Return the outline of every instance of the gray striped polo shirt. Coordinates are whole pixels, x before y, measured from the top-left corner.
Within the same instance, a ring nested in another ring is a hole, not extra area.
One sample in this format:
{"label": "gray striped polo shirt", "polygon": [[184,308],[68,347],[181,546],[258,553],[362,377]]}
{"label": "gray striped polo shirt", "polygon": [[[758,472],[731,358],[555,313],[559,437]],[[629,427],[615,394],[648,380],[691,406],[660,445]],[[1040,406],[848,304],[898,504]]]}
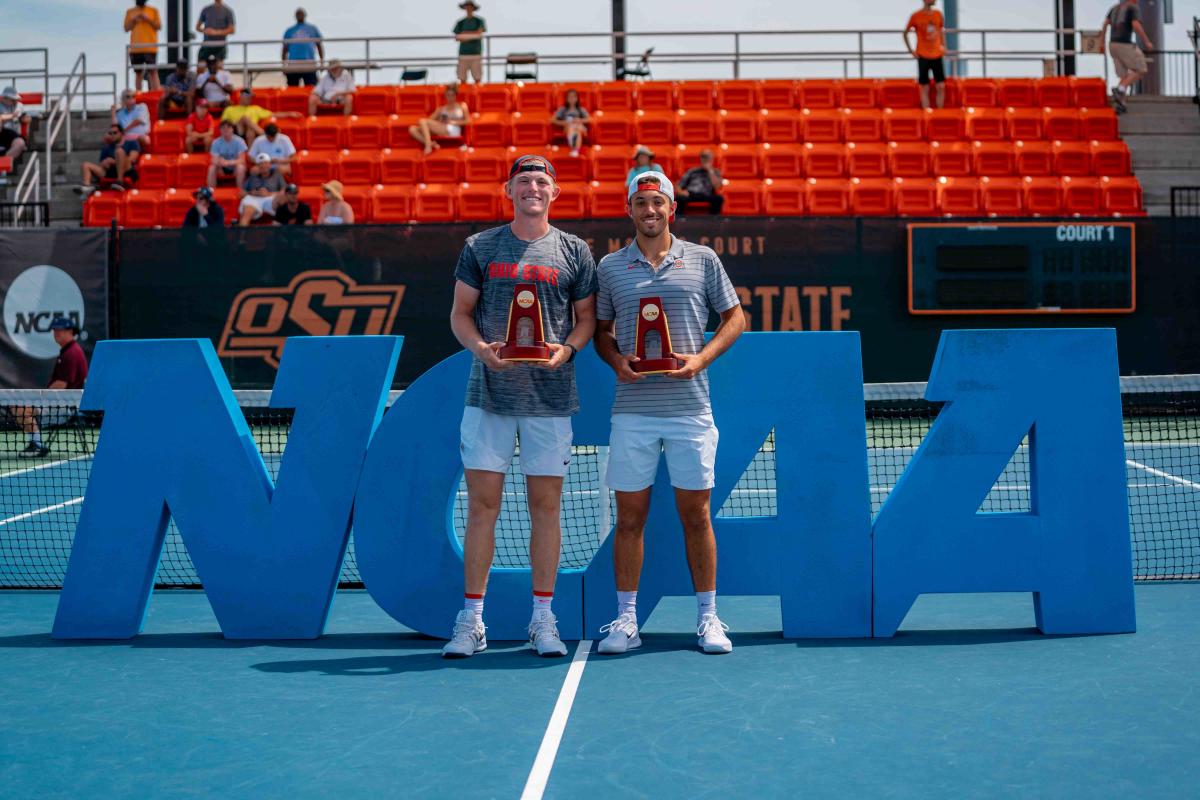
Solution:
{"label": "gray striped polo shirt", "polygon": [[[641,297],[660,296],[667,318],[672,348],[678,353],[693,354],[702,350],[710,309],[720,314],[738,305],[739,299],[718,257],[710,248],[681,240],[672,236],[672,246],[657,270],[653,269],[638,247],[636,239],[628,246],[603,258],[598,267],[597,317],[601,320],[614,320],[618,347],[622,353],[634,353],[636,322]],[[612,413],[630,413],[666,417],[711,414],[707,371],[702,371],[692,380],[680,380],[661,375],[650,375],[633,384],[618,383]]]}

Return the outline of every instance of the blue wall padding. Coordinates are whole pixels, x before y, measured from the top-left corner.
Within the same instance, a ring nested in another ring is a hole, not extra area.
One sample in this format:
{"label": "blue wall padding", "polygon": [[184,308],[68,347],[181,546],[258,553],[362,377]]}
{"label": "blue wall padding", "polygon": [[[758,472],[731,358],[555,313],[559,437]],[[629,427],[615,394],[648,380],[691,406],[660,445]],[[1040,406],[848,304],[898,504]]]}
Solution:
{"label": "blue wall padding", "polygon": [[289,639],[319,637],[324,627],[346,547],[354,493],[366,447],[383,412],[400,348],[399,337],[351,337],[291,338],[286,345],[271,405],[296,411],[275,487],[208,340],[111,341],[99,343],[81,407],[105,412],[104,420],[53,630],[58,638],[128,638],[141,630],[170,514],[175,520],[224,634],[231,638]]}
{"label": "blue wall padding", "polygon": [[[874,526],[875,636],[892,636],[920,593],[1034,592],[1037,627],[1045,633],[1071,634],[1125,632],[1135,629],[1122,413],[1114,331],[1106,329],[944,331],[925,397],[946,404],[879,513]],[[1031,512],[979,513],[980,505],[1027,433],[1029,437]]]}

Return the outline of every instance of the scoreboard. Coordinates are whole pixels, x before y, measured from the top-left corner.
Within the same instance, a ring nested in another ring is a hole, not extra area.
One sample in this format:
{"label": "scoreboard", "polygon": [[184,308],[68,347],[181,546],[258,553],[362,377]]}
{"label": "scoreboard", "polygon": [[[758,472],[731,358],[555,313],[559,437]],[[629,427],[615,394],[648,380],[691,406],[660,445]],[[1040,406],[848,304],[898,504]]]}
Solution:
{"label": "scoreboard", "polygon": [[1074,222],[1066,223],[913,223],[908,226],[908,303],[910,314],[1099,314],[1132,313],[1135,309],[1135,231],[1133,222]]}

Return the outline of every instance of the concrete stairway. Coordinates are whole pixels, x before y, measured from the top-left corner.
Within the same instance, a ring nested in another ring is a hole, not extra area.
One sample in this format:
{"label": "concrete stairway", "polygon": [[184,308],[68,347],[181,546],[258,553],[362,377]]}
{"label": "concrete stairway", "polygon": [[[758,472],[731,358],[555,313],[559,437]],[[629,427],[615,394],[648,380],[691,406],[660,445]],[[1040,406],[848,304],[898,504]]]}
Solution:
{"label": "concrete stairway", "polygon": [[1127,100],[1128,112],[1120,117],[1120,134],[1131,150],[1133,169],[1143,188],[1146,210],[1150,215],[1170,215],[1170,187],[1175,186],[1200,186],[1200,110],[1190,98],[1137,96]]}

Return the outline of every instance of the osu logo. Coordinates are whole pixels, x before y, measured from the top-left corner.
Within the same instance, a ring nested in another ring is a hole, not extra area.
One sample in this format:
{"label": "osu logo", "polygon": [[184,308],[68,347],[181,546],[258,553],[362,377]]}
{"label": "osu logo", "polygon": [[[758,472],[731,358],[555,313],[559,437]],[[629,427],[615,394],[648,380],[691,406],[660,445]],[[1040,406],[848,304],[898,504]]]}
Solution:
{"label": "osu logo", "polygon": [[300,335],[377,335],[390,333],[405,292],[405,285],[381,285],[361,286],[338,270],[309,270],[298,275],[285,287],[259,287],[243,290],[234,300],[217,349],[221,357],[259,357],[277,369],[286,337]]}

